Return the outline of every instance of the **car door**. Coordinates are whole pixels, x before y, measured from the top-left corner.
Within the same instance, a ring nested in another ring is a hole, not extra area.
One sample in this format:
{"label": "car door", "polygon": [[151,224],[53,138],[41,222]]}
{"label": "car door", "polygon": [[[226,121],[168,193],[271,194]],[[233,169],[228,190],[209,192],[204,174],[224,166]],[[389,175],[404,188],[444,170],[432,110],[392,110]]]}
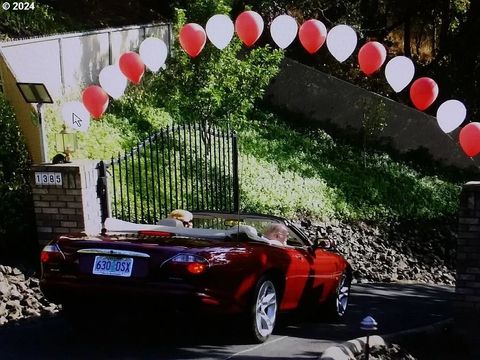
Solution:
{"label": "car door", "polygon": [[339,272],[339,260],[337,255],[330,251],[320,248],[312,249],[311,247],[309,252],[311,268],[311,275],[312,279],[310,281],[312,287],[311,291],[313,298],[323,301],[329,295],[338,282]]}
{"label": "car door", "polygon": [[305,290],[308,286],[308,281],[311,271],[311,266],[308,253],[308,249],[305,247],[298,247],[290,246],[284,248],[284,250],[288,256],[289,262],[285,276],[285,287],[280,308],[282,310],[287,310],[296,308],[299,304],[304,295]]}

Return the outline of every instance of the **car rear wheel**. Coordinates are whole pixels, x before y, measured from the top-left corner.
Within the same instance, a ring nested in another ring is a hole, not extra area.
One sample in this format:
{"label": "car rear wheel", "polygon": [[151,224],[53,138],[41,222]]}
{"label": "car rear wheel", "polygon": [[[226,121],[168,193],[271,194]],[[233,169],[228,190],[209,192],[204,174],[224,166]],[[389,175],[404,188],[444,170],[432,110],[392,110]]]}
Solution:
{"label": "car rear wheel", "polygon": [[340,279],[335,292],[331,299],[327,303],[327,313],[328,317],[334,320],[339,320],[344,316],[347,311],[349,299],[351,283],[351,277],[349,273],[343,273]]}
{"label": "car rear wheel", "polygon": [[277,310],[278,309],[277,294],[274,283],[266,278],[262,278],[257,284],[254,293],[250,319],[250,333],[255,341],[259,343],[266,341],[268,337],[272,334],[275,325]]}

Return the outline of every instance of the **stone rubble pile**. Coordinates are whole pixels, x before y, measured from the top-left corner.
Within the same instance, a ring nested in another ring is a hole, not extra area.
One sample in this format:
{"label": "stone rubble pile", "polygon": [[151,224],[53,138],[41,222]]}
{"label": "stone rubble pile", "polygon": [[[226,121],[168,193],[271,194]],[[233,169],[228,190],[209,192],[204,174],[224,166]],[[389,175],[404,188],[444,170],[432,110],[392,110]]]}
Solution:
{"label": "stone rubble pile", "polygon": [[322,238],[334,241],[338,249],[349,261],[353,269],[353,282],[416,282],[434,284],[455,285],[455,267],[454,262],[457,237],[455,223],[417,225],[411,224],[392,224],[382,228],[361,223],[353,224],[340,223],[336,225],[323,223],[312,224],[309,220],[301,222],[297,225],[301,226],[311,239]]}
{"label": "stone rubble pile", "polygon": [[16,321],[27,318],[36,317],[47,314],[53,314],[59,311],[58,305],[48,302],[43,296],[40,290],[38,278],[32,277],[27,278],[19,269],[4,265],[0,265],[0,326],[12,321]]}
{"label": "stone rubble pile", "polygon": [[[387,228],[381,228],[363,223],[351,224],[311,223],[308,219],[297,224],[302,227],[311,238],[325,238],[334,241],[338,249],[349,261],[353,268],[353,283],[410,281],[434,284],[443,284],[454,285],[454,261],[456,241],[455,225],[449,224],[422,227],[416,226],[402,226],[395,224]],[[53,314],[59,311],[59,306],[49,302],[44,298],[40,290],[38,277],[26,277],[19,269],[4,265],[0,265],[0,325],[26,318],[35,317],[46,314]]]}

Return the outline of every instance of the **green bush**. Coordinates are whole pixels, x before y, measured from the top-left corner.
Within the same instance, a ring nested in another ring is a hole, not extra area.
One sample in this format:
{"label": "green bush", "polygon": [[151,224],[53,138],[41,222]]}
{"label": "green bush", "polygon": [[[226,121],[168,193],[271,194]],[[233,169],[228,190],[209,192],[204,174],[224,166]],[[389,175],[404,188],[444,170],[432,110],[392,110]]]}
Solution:
{"label": "green bush", "polygon": [[[155,106],[163,108],[171,114],[177,121],[186,122],[209,122],[223,125],[227,122],[235,123],[241,121],[245,121],[254,108],[256,101],[262,98],[266,87],[279,70],[279,65],[283,57],[283,52],[279,50],[274,50],[268,46],[246,50],[239,40],[235,36],[229,45],[223,50],[216,49],[209,41],[199,56],[192,60],[180,47],[178,41],[173,42],[173,56],[169,59],[166,69],[154,76],[148,84],[149,93],[154,94],[153,101]],[[194,10],[188,11],[188,20],[183,10],[178,10],[173,33],[177,34],[185,22],[201,21],[202,26],[208,17],[220,12],[225,13],[228,9],[223,3],[209,0],[195,2]]]}
{"label": "green bush", "polygon": [[309,217],[327,219],[334,217],[335,213],[334,196],[333,192],[321,178],[312,178],[299,176],[296,172],[290,170],[280,171],[278,164],[246,155],[241,158],[240,169],[240,198],[242,211],[261,213],[283,216],[290,218]]}
{"label": "green bush", "polygon": [[28,173],[30,164],[27,150],[16,121],[15,114],[3,95],[0,92],[0,144],[0,189],[0,260],[19,258],[26,260],[31,260],[32,250],[36,250],[30,246],[35,243],[34,226],[33,222],[34,216],[31,192],[28,181]]}
{"label": "green bush", "polygon": [[7,11],[0,8],[0,39],[3,40],[10,38],[14,38],[43,35],[54,33],[65,32],[72,20],[61,16],[48,5],[38,3],[32,0],[27,2],[33,3],[34,9],[13,11],[13,1],[5,1],[11,4],[11,9]]}
{"label": "green bush", "polygon": [[[162,128],[172,124],[172,119],[168,113],[159,108],[149,105],[147,93],[143,87],[135,87],[131,86],[120,100],[111,101],[106,113],[100,120],[91,119],[90,127],[85,133],[77,132],[78,151],[72,155],[74,159],[86,158],[90,159],[107,160],[131,148],[151,134],[157,132]],[[63,126],[59,106],[50,108],[46,115],[48,137],[49,157],[51,160],[61,149],[56,146],[56,140]]]}
{"label": "green bush", "polygon": [[[372,150],[364,155],[361,148],[345,144],[319,129],[294,128],[295,119],[282,120],[275,115],[257,111],[255,120],[241,127],[239,137],[242,153],[252,156],[257,160],[246,163],[253,169],[243,171],[242,188],[245,205],[249,210],[260,209],[276,209],[274,213],[282,213],[286,215],[307,213],[316,218],[332,217],[348,220],[363,220],[386,221],[397,219],[433,219],[438,217],[455,215],[458,210],[458,198],[462,184],[447,181],[415,170],[403,163],[392,160],[388,154]],[[279,177],[284,179],[284,183],[280,183]],[[266,178],[263,173],[270,174]]]}

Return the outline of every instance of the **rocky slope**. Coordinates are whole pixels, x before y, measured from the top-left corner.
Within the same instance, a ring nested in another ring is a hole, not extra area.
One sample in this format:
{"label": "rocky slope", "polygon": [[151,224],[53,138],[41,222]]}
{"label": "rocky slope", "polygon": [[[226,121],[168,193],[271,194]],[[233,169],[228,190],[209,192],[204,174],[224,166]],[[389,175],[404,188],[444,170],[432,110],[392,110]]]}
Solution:
{"label": "rocky slope", "polygon": [[[454,252],[456,241],[455,224],[429,224],[420,226],[413,224],[392,224],[384,227],[370,226],[364,223],[351,224],[341,223],[334,224],[320,223],[313,224],[306,220],[298,223],[307,233],[312,238],[325,238],[335,241],[338,248],[350,262],[354,270],[354,282],[381,282],[410,281],[437,284],[454,284]],[[59,312],[59,306],[49,302],[43,297],[39,288],[39,281],[35,274],[27,276],[17,268],[0,265],[0,325],[26,318]]]}
{"label": "rocky slope", "polygon": [[424,224],[401,224],[395,223],[381,227],[368,225],[364,223],[350,224],[343,223],[333,224],[320,223],[312,224],[308,220],[299,223],[311,238],[326,238],[335,242],[339,250],[348,259],[354,270],[354,282],[380,282],[411,281],[424,283],[453,285],[455,281],[454,262],[457,237],[455,221],[451,222]]}

